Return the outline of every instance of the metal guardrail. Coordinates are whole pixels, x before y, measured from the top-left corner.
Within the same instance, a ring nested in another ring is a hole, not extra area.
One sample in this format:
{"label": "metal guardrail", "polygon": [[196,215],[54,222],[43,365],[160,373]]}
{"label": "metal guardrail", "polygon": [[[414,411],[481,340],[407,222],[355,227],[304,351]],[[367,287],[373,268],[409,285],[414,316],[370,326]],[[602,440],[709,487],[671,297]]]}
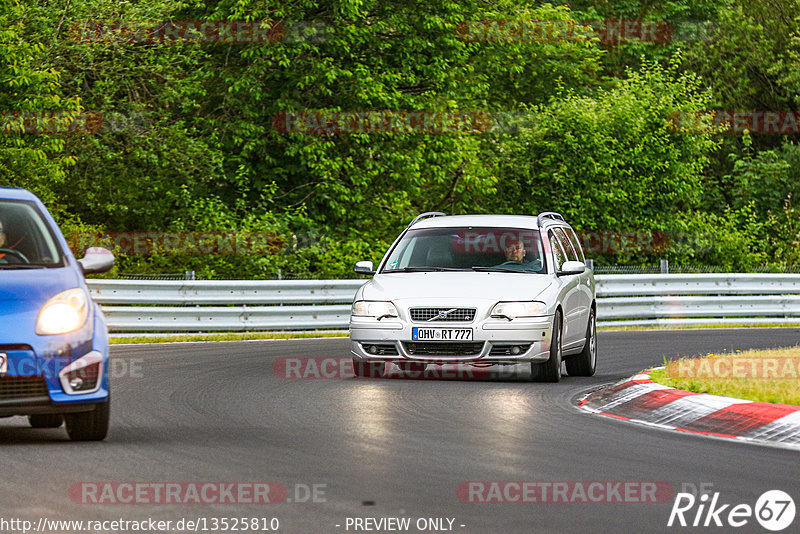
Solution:
{"label": "metal guardrail", "polygon": [[266,280],[262,281],[212,280],[199,281],[195,280],[114,280],[94,279],[87,281],[93,298],[102,305],[153,305],[162,304],[175,306],[198,305],[224,305],[231,304],[254,305],[306,304],[348,304],[348,310],[356,291],[367,280]]}
{"label": "metal guardrail", "polygon": [[[95,279],[87,281],[93,297],[104,308],[111,332],[183,332],[346,329],[353,295],[366,280],[201,281],[187,280],[113,280]],[[598,321],[603,325],[683,325],[717,323],[800,323],[800,274],[628,274],[624,275],[597,275]]]}
{"label": "metal guardrail", "polygon": [[693,273],[691,274],[642,274],[596,275],[598,297],[685,295],[755,295],[800,294],[800,274],[783,274]]}

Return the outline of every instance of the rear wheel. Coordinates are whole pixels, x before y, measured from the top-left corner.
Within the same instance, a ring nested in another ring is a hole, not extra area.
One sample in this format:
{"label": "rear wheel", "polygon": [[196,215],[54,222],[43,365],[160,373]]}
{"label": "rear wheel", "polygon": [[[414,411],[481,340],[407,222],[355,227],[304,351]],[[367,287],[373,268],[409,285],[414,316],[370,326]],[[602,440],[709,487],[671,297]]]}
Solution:
{"label": "rear wheel", "polygon": [[561,321],[561,312],[557,311],[554,318],[553,331],[551,341],[549,358],[546,362],[540,363],[531,363],[531,380],[539,382],[559,382],[561,377],[562,353],[561,330],[562,332]]}
{"label": "rear wheel", "polygon": [[97,404],[93,411],[67,414],[64,417],[67,432],[71,440],[76,441],[96,441],[104,439],[106,437],[109,425],[110,405],[110,399],[106,402]]}
{"label": "rear wheel", "polygon": [[590,376],[594,375],[596,368],[597,349],[596,334],[596,322],[595,311],[591,309],[587,328],[586,339],[586,343],[581,353],[567,358],[565,362],[567,372],[571,376]]}
{"label": "rear wheel", "polygon": [[384,369],[385,371],[386,362],[380,361],[369,361],[353,358],[353,363],[354,373],[356,377],[381,378],[385,376]]}
{"label": "rear wheel", "polygon": [[32,428],[57,428],[61,426],[63,422],[63,418],[61,414],[39,414],[28,416],[29,423]]}

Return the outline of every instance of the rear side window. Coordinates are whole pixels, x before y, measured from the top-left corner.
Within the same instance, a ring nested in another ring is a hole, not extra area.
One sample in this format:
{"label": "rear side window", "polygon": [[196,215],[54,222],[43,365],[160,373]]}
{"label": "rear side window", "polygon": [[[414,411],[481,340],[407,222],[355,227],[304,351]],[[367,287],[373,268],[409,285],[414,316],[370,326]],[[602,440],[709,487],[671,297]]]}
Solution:
{"label": "rear side window", "polygon": [[554,266],[556,271],[559,271],[564,262],[567,261],[567,255],[564,248],[559,239],[553,230],[550,230],[548,233],[550,243],[554,259]]}
{"label": "rear side window", "polygon": [[576,234],[572,228],[563,228],[562,230],[567,237],[569,241],[576,253],[577,259],[578,261],[585,262],[585,257],[581,246]]}
{"label": "rear side window", "polygon": [[578,261],[578,256],[576,250],[567,237],[562,228],[554,228],[553,232],[562,249],[566,254],[567,259],[570,261]]}

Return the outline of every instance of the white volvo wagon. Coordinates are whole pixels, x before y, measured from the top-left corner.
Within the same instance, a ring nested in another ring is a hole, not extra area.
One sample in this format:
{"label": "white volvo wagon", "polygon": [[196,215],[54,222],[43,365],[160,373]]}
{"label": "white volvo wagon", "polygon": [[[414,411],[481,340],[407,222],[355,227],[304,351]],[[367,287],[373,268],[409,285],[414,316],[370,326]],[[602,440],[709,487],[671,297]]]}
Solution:
{"label": "white volvo wagon", "polygon": [[349,326],[354,369],[357,376],[383,376],[386,362],[396,363],[404,370],[419,372],[429,364],[459,363],[478,366],[523,364],[530,365],[532,380],[555,382],[560,380],[563,361],[569,376],[592,376],[596,367],[596,291],[593,273],[587,267],[578,237],[560,214],[547,211],[536,216],[494,215],[447,216],[434,211],[417,216],[398,237],[375,270],[372,261],[357,262],[355,272],[374,276],[355,295]]}

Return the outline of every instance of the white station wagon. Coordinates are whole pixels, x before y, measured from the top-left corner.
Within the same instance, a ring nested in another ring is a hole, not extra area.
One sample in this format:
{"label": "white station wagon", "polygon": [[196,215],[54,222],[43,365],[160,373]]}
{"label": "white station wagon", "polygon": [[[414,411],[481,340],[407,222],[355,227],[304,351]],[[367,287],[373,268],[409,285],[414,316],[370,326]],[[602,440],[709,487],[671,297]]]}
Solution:
{"label": "white station wagon", "polygon": [[586,267],[583,251],[575,233],[559,213],[545,212],[537,216],[497,215],[446,216],[438,211],[418,215],[398,237],[375,270],[371,261],[357,262],[355,272],[374,275],[355,295],[349,326],[354,369],[357,376],[383,377],[387,361],[397,364],[405,371],[422,372],[428,364],[460,363],[479,366],[524,364],[531,365],[531,380],[557,382],[561,377],[562,360],[570,376],[592,376],[596,367],[596,291],[593,273]]}

